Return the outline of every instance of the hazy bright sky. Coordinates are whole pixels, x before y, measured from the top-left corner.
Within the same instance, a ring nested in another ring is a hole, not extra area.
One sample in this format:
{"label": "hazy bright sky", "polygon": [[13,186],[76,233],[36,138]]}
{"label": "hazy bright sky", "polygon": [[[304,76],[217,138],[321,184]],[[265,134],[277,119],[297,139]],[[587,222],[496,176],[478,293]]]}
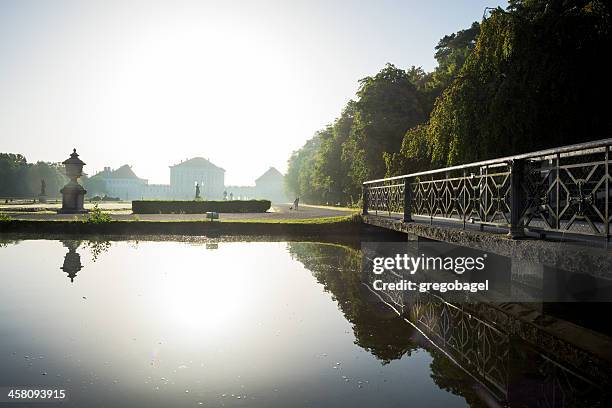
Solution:
{"label": "hazy bright sky", "polygon": [[388,61],[404,69],[415,64],[429,71],[435,66],[434,47],[442,36],[467,27],[482,16],[485,7],[506,6],[501,0],[445,1],[336,1],[332,0],[238,1],[56,1],[0,0],[0,152],[23,153],[29,161],[63,161],[75,146],[91,175],[106,166],[132,165],[137,175],[155,183],[169,182],[168,166],[188,157],[201,156],[226,169],[226,184],[250,184],[271,165],[284,172],[289,155],[321,128],[335,119],[347,101],[354,97],[359,78],[377,73]]}

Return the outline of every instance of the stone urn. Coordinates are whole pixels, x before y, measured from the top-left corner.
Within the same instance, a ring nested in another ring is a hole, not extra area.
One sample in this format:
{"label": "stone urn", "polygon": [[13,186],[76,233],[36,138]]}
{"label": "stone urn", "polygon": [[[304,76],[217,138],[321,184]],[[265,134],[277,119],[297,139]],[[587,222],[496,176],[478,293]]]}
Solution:
{"label": "stone urn", "polygon": [[70,181],[59,191],[62,195],[62,208],[57,212],[61,214],[72,214],[87,213],[88,211],[84,209],[84,196],[86,191],[78,182],[78,178],[82,176],[82,170],[85,163],[79,159],[75,148],[69,159],[68,159],[63,162],[65,166],[65,172]]}

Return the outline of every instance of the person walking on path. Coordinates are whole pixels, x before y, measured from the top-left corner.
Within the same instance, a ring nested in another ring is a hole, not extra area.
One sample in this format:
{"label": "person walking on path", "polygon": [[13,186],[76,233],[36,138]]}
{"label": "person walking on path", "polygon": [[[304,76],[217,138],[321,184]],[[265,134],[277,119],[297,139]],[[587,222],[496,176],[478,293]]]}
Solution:
{"label": "person walking on path", "polygon": [[298,210],[299,201],[299,197],[296,197],[296,198],[293,203],[293,204],[290,208],[290,210],[295,209],[293,210]]}

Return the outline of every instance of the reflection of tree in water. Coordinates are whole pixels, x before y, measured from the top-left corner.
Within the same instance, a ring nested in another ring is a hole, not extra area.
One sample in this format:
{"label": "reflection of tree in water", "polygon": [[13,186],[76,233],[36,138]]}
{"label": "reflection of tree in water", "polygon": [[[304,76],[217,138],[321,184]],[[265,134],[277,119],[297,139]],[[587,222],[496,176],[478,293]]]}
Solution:
{"label": "reflection of tree in water", "polygon": [[108,251],[111,246],[111,242],[107,240],[102,240],[100,241],[86,241],[86,245],[89,249],[92,255],[92,262],[96,262],[99,256],[104,253]]}
{"label": "reflection of tree in water", "polygon": [[398,316],[384,305],[372,298],[368,291],[361,283],[362,255],[360,251],[340,246],[318,243],[298,242],[292,242],[288,244],[291,256],[302,263],[324,287],[325,291],[331,293],[345,317],[352,325],[357,345],[371,353],[385,364],[393,360],[401,358],[404,354],[409,354],[418,347],[415,342],[410,339],[413,329]]}
{"label": "reflection of tree in water", "polygon": [[0,248],[7,247],[13,245],[19,244],[21,242],[20,240],[4,239],[0,239]]}
{"label": "reflection of tree in water", "polygon": [[483,401],[474,380],[435,347],[417,340],[420,336],[417,331],[377,298],[361,283],[362,257],[361,251],[335,245],[315,243],[288,243],[289,251],[293,258],[302,263],[324,287],[326,291],[331,293],[347,320],[352,323],[357,345],[371,353],[385,364],[401,358],[419,348],[424,348],[432,355],[431,370],[431,377],[440,388],[462,397],[473,407],[484,407],[489,405]]}

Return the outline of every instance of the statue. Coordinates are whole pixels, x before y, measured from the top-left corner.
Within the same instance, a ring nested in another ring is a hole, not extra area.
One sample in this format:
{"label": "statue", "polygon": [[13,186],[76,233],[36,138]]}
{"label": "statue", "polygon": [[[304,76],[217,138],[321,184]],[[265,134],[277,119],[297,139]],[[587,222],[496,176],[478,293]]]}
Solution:
{"label": "statue", "polygon": [[41,203],[45,203],[46,201],[46,183],[44,179],[41,179],[41,185],[39,197],[39,202]]}
{"label": "statue", "polygon": [[195,199],[197,200],[201,198],[200,195],[200,188],[199,183],[196,183],[195,190]]}
{"label": "statue", "polygon": [[85,163],[79,159],[75,148],[70,156],[70,158],[64,161],[66,175],[68,176],[69,181],[60,191],[62,194],[62,207],[57,213],[70,214],[87,213],[83,206],[84,202],[84,197],[86,190],[78,183],[78,179],[82,174],[82,170]]}

